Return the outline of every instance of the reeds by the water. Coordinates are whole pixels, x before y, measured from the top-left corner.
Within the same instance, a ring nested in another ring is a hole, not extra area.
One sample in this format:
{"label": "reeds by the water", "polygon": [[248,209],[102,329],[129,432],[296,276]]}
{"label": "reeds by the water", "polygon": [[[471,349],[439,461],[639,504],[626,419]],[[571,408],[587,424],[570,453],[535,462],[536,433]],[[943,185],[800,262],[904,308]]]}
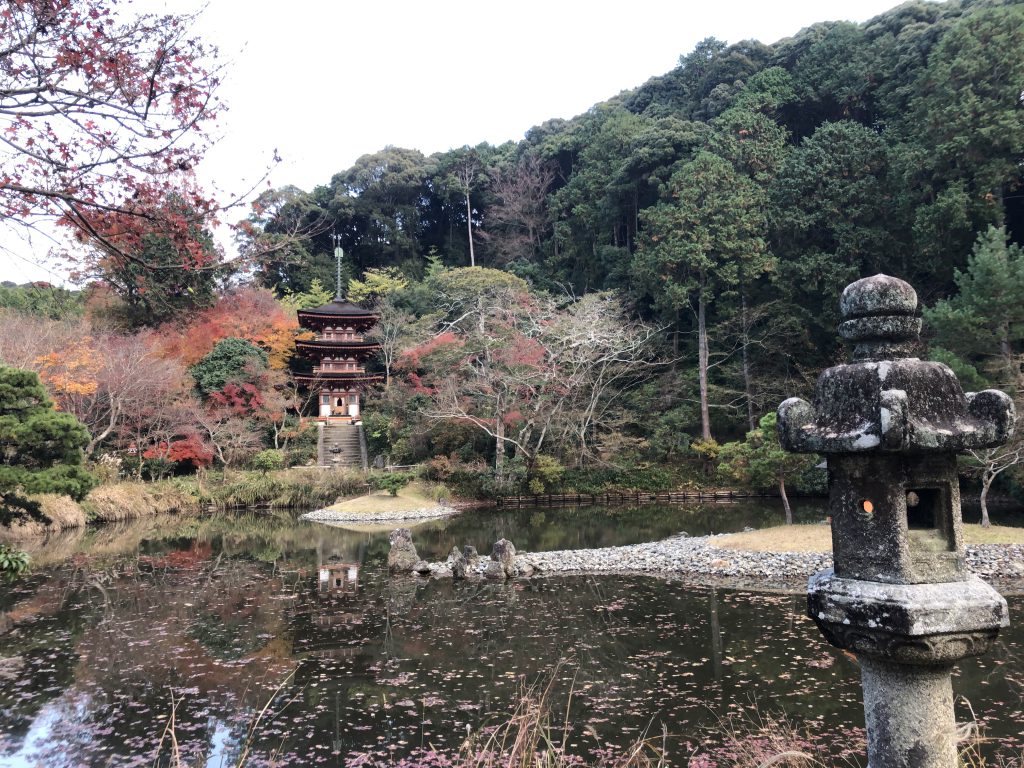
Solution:
{"label": "reeds by the water", "polygon": [[277,472],[264,474],[255,472],[242,474],[233,480],[225,480],[220,483],[207,483],[204,488],[204,501],[221,508],[264,507],[291,508],[312,508],[331,504],[339,498],[365,493],[368,487],[366,477],[363,473],[355,470],[332,470],[295,468]]}
{"label": "reeds by the water", "polygon": [[92,490],[81,505],[90,520],[113,522],[165,514],[198,512],[200,502],[186,487],[173,481],[150,482],[138,482],[126,481],[102,485]]}

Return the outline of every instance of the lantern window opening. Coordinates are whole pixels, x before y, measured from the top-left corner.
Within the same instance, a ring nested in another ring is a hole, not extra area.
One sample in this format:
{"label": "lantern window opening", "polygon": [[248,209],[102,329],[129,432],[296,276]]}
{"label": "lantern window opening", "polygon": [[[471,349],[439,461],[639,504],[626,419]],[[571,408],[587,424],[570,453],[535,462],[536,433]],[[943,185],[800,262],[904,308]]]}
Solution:
{"label": "lantern window opening", "polygon": [[906,499],[908,541],[912,548],[931,551],[953,551],[955,547],[951,530],[952,524],[950,513],[947,489],[940,487],[908,488]]}

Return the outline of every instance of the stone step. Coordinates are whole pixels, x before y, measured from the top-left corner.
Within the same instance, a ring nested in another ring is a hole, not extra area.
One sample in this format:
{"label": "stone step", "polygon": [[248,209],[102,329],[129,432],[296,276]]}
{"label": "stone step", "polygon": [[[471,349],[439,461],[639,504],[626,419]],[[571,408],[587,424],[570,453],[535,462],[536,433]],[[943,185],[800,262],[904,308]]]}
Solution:
{"label": "stone step", "polygon": [[325,425],[321,433],[321,443],[319,452],[322,464],[326,466],[335,466],[363,468],[364,463],[360,429],[359,425],[345,424]]}

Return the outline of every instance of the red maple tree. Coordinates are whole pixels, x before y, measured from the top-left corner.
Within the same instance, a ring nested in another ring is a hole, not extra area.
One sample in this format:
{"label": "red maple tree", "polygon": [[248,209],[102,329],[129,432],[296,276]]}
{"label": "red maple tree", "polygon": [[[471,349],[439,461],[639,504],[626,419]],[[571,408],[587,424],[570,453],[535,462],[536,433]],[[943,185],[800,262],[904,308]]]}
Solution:
{"label": "red maple tree", "polygon": [[[133,15],[113,0],[9,0],[0,13],[0,137],[6,150],[0,158],[0,218],[32,227],[41,217],[54,218],[128,256],[144,234],[159,230],[164,236],[188,242],[193,225],[162,203],[176,196],[201,216],[208,216],[216,204],[193,187],[192,170],[208,146],[206,131],[221,105],[216,94],[219,78],[215,49],[192,35],[193,15]],[[198,253],[185,247],[184,254]]]}

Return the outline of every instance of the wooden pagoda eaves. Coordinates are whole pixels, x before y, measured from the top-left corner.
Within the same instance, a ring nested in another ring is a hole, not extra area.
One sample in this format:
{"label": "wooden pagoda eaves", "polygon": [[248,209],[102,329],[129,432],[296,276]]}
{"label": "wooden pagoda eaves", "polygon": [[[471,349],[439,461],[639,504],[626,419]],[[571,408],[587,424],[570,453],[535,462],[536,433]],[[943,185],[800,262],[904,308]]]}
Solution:
{"label": "wooden pagoda eaves", "polygon": [[321,329],[325,327],[335,327],[342,324],[363,330],[367,329],[377,322],[379,315],[365,308],[347,301],[339,301],[335,300],[323,306],[311,309],[301,310],[297,312],[298,321],[301,326],[315,330]]}

